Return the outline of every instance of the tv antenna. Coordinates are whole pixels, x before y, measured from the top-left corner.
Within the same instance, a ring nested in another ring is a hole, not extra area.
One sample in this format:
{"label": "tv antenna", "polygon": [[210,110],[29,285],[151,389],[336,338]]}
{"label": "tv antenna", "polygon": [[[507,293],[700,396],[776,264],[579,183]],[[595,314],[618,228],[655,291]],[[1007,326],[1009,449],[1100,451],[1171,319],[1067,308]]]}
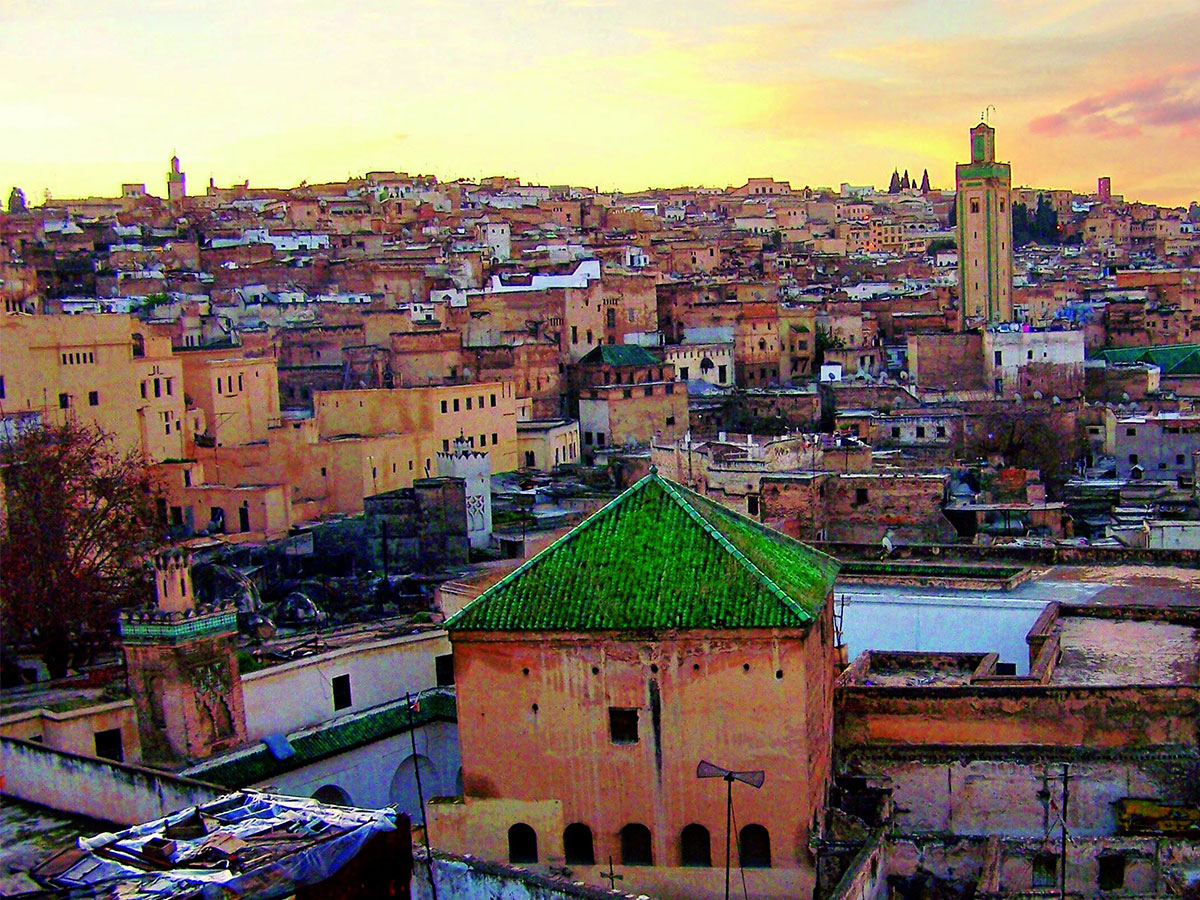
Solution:
{"label": "tv antenna", "polygon": [[703,760],[697,766],[697,778],[721,778],[727,783],[727,807],[725,865],[725,900],[729,900],[730,892],[730,874],[733,815],[732,786],[735,781],[739,781],[757,789],[761,788],[765,778],[765,772],[761,770],[732,771]]}
{"label": "tv antenna", "polygon": [[992,104],[988,104],[984,109],[981,114],[981,118],[986,124],[990,124],[989,111],[996,111],[996,107]]}

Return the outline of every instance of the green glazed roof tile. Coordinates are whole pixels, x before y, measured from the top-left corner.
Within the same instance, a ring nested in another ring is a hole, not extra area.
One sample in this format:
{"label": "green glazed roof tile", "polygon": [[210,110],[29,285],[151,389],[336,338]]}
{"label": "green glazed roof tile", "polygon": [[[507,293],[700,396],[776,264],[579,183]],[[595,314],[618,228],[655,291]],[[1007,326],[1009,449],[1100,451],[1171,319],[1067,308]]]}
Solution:
{"label": "green glazed roof tile", "polygon": [[605,344],[597,347],[585,354],[579,361],[583,364],[603,364],[611,366],[655,366],[659,364],[659,359],[643,347],[638,345],[611,345]]}
{"label": "green glazed roof tile", "polygon": [[666,629],[802,627],[809,624],[834,583],[838,561],[661,477],[652,472],[577,528],[492,587],[446,622],[449,631],[576,631]]}
{"label": "green glazed roof tile", "polygon": [[410,712],[407,700],[400,700],[366,713],[335,720],[324,727],[288,738],[295,755],[278,761],[264,744],[253,751],[188,770],[190,777],[228,788],[242,788],[302,767],[330,756],[356,748],[434,721],[456,721],[456,697],[451,691],[423,692],[417,699],[419,708]]}

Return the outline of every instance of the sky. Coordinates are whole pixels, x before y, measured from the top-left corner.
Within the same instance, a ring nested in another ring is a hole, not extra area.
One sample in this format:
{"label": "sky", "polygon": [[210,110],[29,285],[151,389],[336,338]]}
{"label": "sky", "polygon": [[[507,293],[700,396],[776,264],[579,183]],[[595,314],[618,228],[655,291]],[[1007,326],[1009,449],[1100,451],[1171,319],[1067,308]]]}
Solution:
{"label": "sky", "polygon": [[170,156],[179,154],[193,194],[209,181],[283,187],[387,170],[471,178],[503,173],[530,182],[629,190],[686,185],[728,186],[766,175],[800,186],[886,185],[894,167],[917,177],[927,167],[934,187],[953,187],[953,165],[968,156],[968,131],[984,112],[997,131],[997,157],[1012,162],[1014,184],[1094,192],[1097,176],[1111,175],[1114,192],[1129,199],[1180,206],[1200,196],[1200,2],[1192,0],[777,0],[182,0],[0,0],[0,194],[20,185],[30,200],[116,194],[125,181],[162,195]]}

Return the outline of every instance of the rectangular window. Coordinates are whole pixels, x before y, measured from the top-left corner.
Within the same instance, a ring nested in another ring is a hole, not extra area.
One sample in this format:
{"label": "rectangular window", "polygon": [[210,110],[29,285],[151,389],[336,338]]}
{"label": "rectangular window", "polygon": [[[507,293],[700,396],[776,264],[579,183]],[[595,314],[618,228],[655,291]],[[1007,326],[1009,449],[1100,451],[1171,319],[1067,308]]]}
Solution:
{"label": "rectangular window", "polygon": [[94,732],[95,756],[119,762],[123,762],[123,747],[121,729],[116,728]]}
{"label": "rectangular window", "polygon": [[1111,853],[1098,856],[1098,880],[1097,885],[1099,890],[1106,891],[1119,890],[1125,887],[1125,874],[1126,860],[1124,854],[1116,853]]}
{"label": "rectangular window", "polygon": [[487,447],[487,441],[486,434],[480,434],[480,440],[479,447]]}
{"label": "rectangular window", "polygon": [[443,446],[443,452],[449,452],[449,440],[444,438],[442,442]]}
{"label": "rectangular window", "polygon": [[593,433],[590,431],[584,431],[584,446],[592,446],[593,442]]}
{"label": "rectangular window", "polygon": [[941,438],[946,436],[946,430],[944,426],[936,426],[936,436]]}
{"label": "rectangular window", "polygon": [[453,398],[453,411],[458,412],[460,409],[460,402],[458,398]]}
{"label": "rectangular window", "polygon": [[869,500],[868,488],[856,488],[855,493],[855,505],[859,506],[867,504]]}
{"label": "rectangular window", "polygon": [[926,430],[924,426],[916,426],[916,438],[922,438],[926,437]]}
{"label": "rectangular window", "polygon": [[496,396],[494,393],[490,395],[490,406],[494,408],[496,405]]}
{"label": "rectangular window", "polygon": [[[242,391],[244,389],[243,376],[240,372],[237,377],[238,381],[238,392]],[[169,379],[168,382],[168,394],[170,393],[169,384]]]}
{"label": "rectangular window", "polygon": [[624,388],[622,394],[624,399],[630,399],[632,396],[632,388]]}
{"label": "rectangular window", "polygon": [[668,383],[665,388],[666,394],[671,395],[674,391],[674,384]]}
{"label": "rectangular window", "polygon": [[1054,888],[1056,883],[1057,857],[1051,853],[1039,853],[1033,858],[1032,875],[1032,885],[1033,889],[1046,888]]}
{"label": "rectangular window", "polygon": [[442,400],[440,405],[442,414],[447,413],[448,409],[448,405],[446,400]]}
{"label": "rectangular window", "polygon": [[666,426],[674,426],[676,421],[674,416],[667,416],[665,420]]}
{"label": "rectangular window", "polygon": [[478,400],[478,408],[481,409],[485,408],[485,399],[483,395],[479,395]]}
{"label": "rectangular window", "polygon": [[466,409],[471,411],[472,407],[473,398],[467,396],[466,401]]}
{"label": "rectangular window", "polygon": [[98,391],[90,391],[88,394],[88,398],[89,406],[94,407],[99,405],[99,398]]}
{"label": "rectangular window", "polygon": [[971,213],[976,214],[980,213],[980,204],[978,199],[971,199],[970,204],[970,209]]}
{"label": "rectangular window", "polygon": [[494,447],[498,442],[498,433],[492,433],[492,443]]}
{"label": "rectangular window", "polygon": [[998,366],[1002,366],[1002,351],[994,351],[994,365]]}
{"label": "rectangular window", "polygon": [[453,654],[447,654],[435,657],[435,668],[436,684],[439,686],[450,686],[454,684],[454,677]]}
{"label": "rectangular window", "polygon": [[634,744],[639,742],[638,727],[638,709],[609,707],[609,716],[610,737],[614,744]]}
{"label": "rectangular window", "polygon": [[689,367],[679,367],[679,378],[682,380],[688,380]]}
{"label": "rectangular window", "polygon": [[648,385],[644,387],[644,396],[652,396],[654,392],[652,386]]}
{"label": "rectangular window", "polygon": [[1128,427],[1126,431],[1127,436],[1136,436],[1136,428],[1132,427]]}
{"label": "rectangular window", "polygon": [[1175,465],[1183,465],[1185,462],[1185,454],[1176,454],[1175,459]]}
{"label": "rectangular window", "polygon": [[901,434],[901,430],[899,426],[893,426],[891,429],[891,434],[893,438],[899,438]]}
{"label": "rectangular window", "polygon": [[0,400],[6,399],[4,376],[0,374]]}
{"label": "rectangular window", "polygon": [[333,698],[333,707],[335,711],[347,708],[352,705],[350,678],[350,674],[344,674],[333,677],[331,682]]}
{"label": "rectangular window", "polygon": [[70,398],[69,394],[65,393],[59,393],[59,407],[62,409],[66,409],[70,407]]}

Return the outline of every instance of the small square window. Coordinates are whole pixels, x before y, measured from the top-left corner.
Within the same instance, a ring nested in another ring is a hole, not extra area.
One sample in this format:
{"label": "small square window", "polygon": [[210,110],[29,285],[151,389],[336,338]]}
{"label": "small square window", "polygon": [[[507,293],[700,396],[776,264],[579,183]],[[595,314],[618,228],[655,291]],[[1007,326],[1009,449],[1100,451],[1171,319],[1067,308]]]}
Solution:
{"label": "small square window", "polygon": [[618,744],[633,744],[639,742],[638,727],[638,709],[614,708],[609,707],[609,716],[610,736],[613,743]]}
{"label": "small square window", "polygon": [[1136,436],[1136,427],[1128,427],[1126,431],[1127,436]]}
{"label": "small square window", "polygon": [[347,708],[352,705],[350,678],[349,674],[334,676],[331,682],[333,697],[333,706],[335,711]]}
{"label": "small square window", "polygon": [[118,728],[94,732],[95,754],[99,757],[119,762],[123,762],[123,746],[121,730]]}

